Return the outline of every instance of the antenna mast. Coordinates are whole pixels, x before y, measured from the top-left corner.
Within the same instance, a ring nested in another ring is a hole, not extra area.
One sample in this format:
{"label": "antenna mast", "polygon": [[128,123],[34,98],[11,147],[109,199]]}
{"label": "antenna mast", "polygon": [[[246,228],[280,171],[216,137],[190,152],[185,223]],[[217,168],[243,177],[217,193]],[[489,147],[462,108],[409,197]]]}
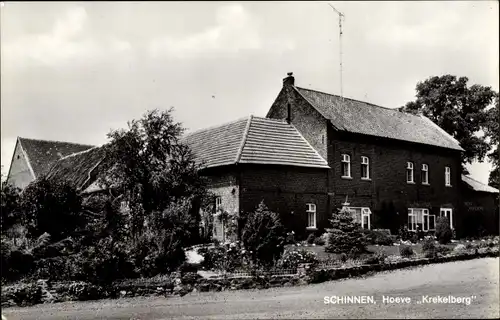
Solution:
{"label": "antenna mast", "polygon": [[343,69],[342,60],[342,33],[343,35],[342,28],[342,19],[345,18],[344,14],[338,11],[334,6],[329,3],[327,4],[338,14],[339,18],[339,46],[340,66],[340,89],[342,102],[344,101],[343,92],[342,70]]}

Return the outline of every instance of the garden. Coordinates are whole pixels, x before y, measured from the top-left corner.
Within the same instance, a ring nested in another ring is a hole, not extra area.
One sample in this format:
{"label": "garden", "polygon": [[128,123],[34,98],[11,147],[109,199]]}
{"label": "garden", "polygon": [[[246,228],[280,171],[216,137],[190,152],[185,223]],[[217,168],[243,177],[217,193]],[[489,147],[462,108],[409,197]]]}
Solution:
{"label": "garden", "polygon": [[1,190],[1,245],[2,307],[27,305],[73,300],[90,300],[144,295],[181,296],[193,291],[213,291],[300,285],[417,265],[498,255],[498,237],[462,242],[455,242],[446,217],[437,220],[435,237],[409,233],[403,230],[396,236],[384,230],[362,230],[347,210],[340,208],[331,214],[331,227],[322,235],[310,234],[305,241],[296,241],[293,233],[285,230],[278,213],[272,211],[262,202],[251,212],[244,213],[237,219],[228,220],[228,239],[239,239],[222,243],[212,240],[210,232],[200,232],[200,225],[205,225],[209,231],[213,223],[215,198],[208,190],[189,149],[178,141],[183,127],[174,122],[169,111],[148,111],[142,119],[130,122],[127,130],[112,131],[109,135],[110,142],[103,147],[104,157],[98,178],[103,191],[84,195],[70,181],[39,178],[21,192],[3,182]]}

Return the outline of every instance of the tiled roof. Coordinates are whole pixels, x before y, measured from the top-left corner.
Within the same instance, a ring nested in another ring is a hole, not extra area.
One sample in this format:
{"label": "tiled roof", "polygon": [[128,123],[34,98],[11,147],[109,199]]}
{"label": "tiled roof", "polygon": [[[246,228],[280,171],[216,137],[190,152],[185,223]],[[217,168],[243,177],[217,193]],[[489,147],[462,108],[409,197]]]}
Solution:
{"label": "tiled roof", "polygon": [[63,157],[92,148],[94,146],[57,141],[40,140],[24,138],[19,137],[18,140],[26,154],[36,177],[38,177],[47,171],[50,167],[50,166]]}
{"label": "tiled roof", "polygon": [[302,96],[339,130],[362,134],[431,145],[457,150],[463,151],[458,142],[452,137],[426,117],[403,112],[393,109],[386,108],[361,101],[345,98],[342,103],[342,98],[338,96],[317,91],[298,87],[294,87],[297,91]]}
{"label": "tiled roof", "polygon": [[53,166],[48,171],[45,176],[49,179],[55,179],[68,182],[78,189],[82,189],[86,187],[89,182],[93,182],[93,171],[104,158],[104,151],[102,147],[96,147],[67,156],[55,162]]}
{"label": "tiled roof", "polygon": [[308,143],[292,125],[280,120],[270,119],[250,116],[249,118],[241,119],[215,127],[197,131],[186,136],[181,140],[190,147],[198,161],[205,167],[213,167],[241,163],[288,165],[305,167],[328,168],[327,163]]}
{"label": "tiled roof", "polygon": [[495,188],[482,183],[476,180],[469,176],[463,175],[462,176],[462,181],[464,182],[471,188],[475,191],[478,191],[492,193],[499,193],[499,190]]}

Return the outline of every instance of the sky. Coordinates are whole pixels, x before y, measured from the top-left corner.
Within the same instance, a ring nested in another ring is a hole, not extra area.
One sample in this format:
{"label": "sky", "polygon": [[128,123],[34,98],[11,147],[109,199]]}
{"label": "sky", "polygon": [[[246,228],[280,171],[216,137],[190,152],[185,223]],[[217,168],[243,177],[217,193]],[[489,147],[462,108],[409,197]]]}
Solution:
{"label": "sky", "polygon": [[[127,120],[138,119],[148,110],[174,108],[174,117],[189,131],[220,124],[250,115],[264,116],[277,96],[287,72],[294,72],[296,85],[340,95],[340,72],[338,15],[324,2],[1,2],[1,161],[3,174],[8,171],[17,136],[98,145],[105,144],[109,130],[126,127]],[[470,85],[479,84],[499,90],[499,10],[497,1],[340,2],[332,1],[332,5],[344,14],[342,43],[343,57],[343,92],[344,96],[391,108],[399,107],[415,99],[415,84],[430,77],[448,74],[468,77]],[[491,164],[484,162],[470,165],[469,170],[474,178],[487,183]]]}

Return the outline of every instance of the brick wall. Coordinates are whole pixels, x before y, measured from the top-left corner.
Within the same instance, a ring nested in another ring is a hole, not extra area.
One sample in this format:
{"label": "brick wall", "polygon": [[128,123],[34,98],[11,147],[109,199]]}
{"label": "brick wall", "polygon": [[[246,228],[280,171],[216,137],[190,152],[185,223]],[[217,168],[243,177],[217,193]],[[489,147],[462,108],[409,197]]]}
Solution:
{"label": "brick wall", "polygon": [[288,108],[287,105],[290,101],[291,122],[315,150],[325,159],[327,158],[327,125],[328,121],[322,117],[322,115],[302,98],[299,93],[289,87],[283,87],[269,111],[267,117],[275,119],[287,119]]}
{"label": "brick wall", "polygon": [[272,210],[280,214],[283,223],[288,230],[294,230],[298,236],[302,236],[311,231],[306,229],[307,224],[306,203],[315,203],[317,212],[316,217],[317,233],[319,234],[323,228],[328,226],[328,197],[326,192],[327,184],[327,170],[321,169],[281,166],[249,165],[240,165],[240,182],[241,190],[240,211],[244,213],[254,211],[258,204],[262,201]]}
{"label": "brick wall", "polygon": [[30,183],[34,180],[34,178],[28,166],[26,159],[19,143],[16,143],[16,148],[15,146],[14,154],[11,165],[9,175],[7,178],[7,182],[21,189],[23,189]]}
{"label": "brick wall", "polygon": [[[234,168],[228,167],[222,167],[220,168],[208,169],[203,171],[202,175],[207,179],[209,190],[217,196],[221,197],[221,201],[222,209],[231,214],[237,214],[239,211],[239,184],[238,177]],[[223,226],[218,219],[214,219],[214,227],[213,234],[216,239],[223,240]]]}

